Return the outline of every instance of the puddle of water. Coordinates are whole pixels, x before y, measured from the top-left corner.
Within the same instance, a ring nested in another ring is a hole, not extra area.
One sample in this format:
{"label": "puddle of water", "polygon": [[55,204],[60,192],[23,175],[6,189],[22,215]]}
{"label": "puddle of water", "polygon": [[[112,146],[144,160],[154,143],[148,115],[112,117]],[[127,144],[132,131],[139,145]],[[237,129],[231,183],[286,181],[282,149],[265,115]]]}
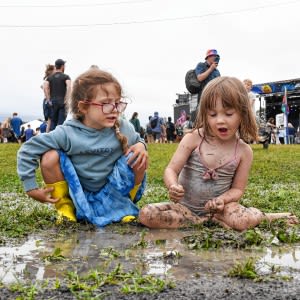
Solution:
{"label": "puddle of water", "polygon": [[[244,261],[250,257],[254,258],[258,263],[261,272],[267,272],[271,265],[280,266],[285,273],[300,278],[300,246],[285,248],[268,248],[263,251],[246,251],[231,249],[209,251],[205,250],[193,251],[186,248],[185,244],[179,242],[183,237],[195,233],[191,231],[153,230],[146,232],[143,240],[148,243],[146,248],[131,249],[133,245],[140,241],[141,228],[133,228],[130,233],[120,234],[104,229],[93,232],[80,232],[72,233],[67,237],[59,237],[54,241],[46,241],[39,237],[31,237],[24,243],[17,247],[0,247],[0,282],[9,283],[24,279],[41,280],[48,278],[62,278],[67,270],[74,271],[82,274],[101,265],[108,256],[103,255],[103,250],[112,248],[121,255],[114,260],[121,262],[124,268],[142,267],[146,273],[176,280],[184,280],[205,274],[207,276],[214,276],[227,274],[228,270],[238,261]],[[67,259],[57,262],[44,262],[43,257],[52,253],[57,248],[61,248],[61,254]]]}
{"label": "puddle of water", "polygon": [[300,278],[300,245],[295,247],[284,247],[269,249],[266,250],[266,254],[256,263],[260,266],[260,273],[269,273],[272,266],[278,267],[280,268],[278,274],[285,275],[291,275],[296,278]]}

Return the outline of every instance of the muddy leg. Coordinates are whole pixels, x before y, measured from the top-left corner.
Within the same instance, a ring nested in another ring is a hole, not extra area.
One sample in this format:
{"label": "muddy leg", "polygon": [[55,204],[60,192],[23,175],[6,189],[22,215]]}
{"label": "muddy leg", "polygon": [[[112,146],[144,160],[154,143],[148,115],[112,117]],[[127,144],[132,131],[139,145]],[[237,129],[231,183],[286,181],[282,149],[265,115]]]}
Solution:
{"label": "muddy leg", "polygon": [[299,221],[297,217],[291,213],[265,213],[265,219],[271,222],[278,219],[286,219],[286,220],[289,225],[295,224],[299,224]]}
{"label": "muddy leg", "polygon": [[140,210],[139,219],[141,223],[150,228],[165,228],[174,229],[179,228],[186,227],[192,224],[200,224],[204,222],[208,218],[204,217],[199,217],[191,212],[188,208],[180,204],[170,203],[158,203],[156,204],[151,204],[147,205]]}
{"label": "muddy leg", "polygon": [[248,208],[244,207],[237,203],[230,203],[225,205],[223,213],[219,214],[215,214],[213,220],[217,222],[221,225],[226,228],[231,228],[236,230],[241,231],[257,226],[260,222],[266,218],[264,213],[257,209],[252,207]]}

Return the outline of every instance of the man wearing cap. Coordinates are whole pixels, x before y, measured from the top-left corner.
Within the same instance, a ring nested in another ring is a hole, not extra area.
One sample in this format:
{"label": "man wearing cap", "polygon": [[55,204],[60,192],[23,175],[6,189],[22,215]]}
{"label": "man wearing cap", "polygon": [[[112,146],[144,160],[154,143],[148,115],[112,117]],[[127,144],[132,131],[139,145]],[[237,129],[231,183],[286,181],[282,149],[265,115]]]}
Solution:
{"label": "man wearing cap", "polygon": [[[195,71],[198,81],[203,83],[202,85],[202,89],[203,89],[206,84],[213,79],[220,76],[220,73],[218,69],[217,69],[220,58],[219,53],[218,55],[217,50],[213,49],[211,49],[207,51],[205,59],[205,62],[200,62],[196,67]],[[198,95],[198,104],[200,99],[201,94],[202,90]]]}
{"label": "man wearing cap", "polygon": [[[206,62],[201,62],[196,65],[195,71],[198,81],[202,83],[200,92],[198,94],[198,98],[197,100],[199,105],[200,100],[202,92],[203,89],[208,82],[217,77],[221,76],[219,70],[217,69],[220,58],[220,56],[215,49],[211,49],[206,52],[205,61]],[[196,116],[197,112],[197,108],[194,112],[193,110],[191,117],[192,117],[192,121],[195,121]]]}
{"label": "man wearing cap", "polygon": [[57,125],[61,125],[65,121],[67,112],[66,109],[66,105],[70,95],[71,89],[71,80],[69,75],[64,74],[65,66],[65,61],[61,59],[57,59],[55,62],[55,72],[47,78],[44,87],[46,98],[51,104],[52,102],[51,123],[50,130],[54,130]]}

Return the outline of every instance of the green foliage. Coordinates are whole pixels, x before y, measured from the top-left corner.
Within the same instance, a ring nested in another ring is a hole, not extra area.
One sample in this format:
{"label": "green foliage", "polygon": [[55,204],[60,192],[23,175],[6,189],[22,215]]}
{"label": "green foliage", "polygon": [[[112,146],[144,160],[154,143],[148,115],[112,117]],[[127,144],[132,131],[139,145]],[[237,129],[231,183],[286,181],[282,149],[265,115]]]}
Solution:
{"label": "green foliage", "polygon": [[246,244],[250,245],[254,245],[259,246],[263,240],[263,238],[260,232],[256,229],[249,229],[251,230],[247,230],[244,235],[245,241]]}
{"label": "green foliage", "polygon": [[225,248],[238,249],[247,249],[252,247],[261,246],[266,243],[267,237],[262,235],[259,230],[255,229],[251,229],[243,232],[242,233],[217,227],[206,228],[206,227],[199,228],[196,233],[190,236],[185,236],[182,240],[187,246],[191,250],[198,250],[203,249],[207,250],[212,249],[221,249]]}
{"label": "green foliage", "polygon": [[290,243],[288,244],[299,242],[300,240],[300,236],[295,232],[297,231],[293,230],[290,232],[284,229],[279,229],[276,235],[279,241],[283,243]]}
{"label": "green foliage", "polygon": [[78,297],[82,296],[82,292],[90,292],[92,296],[92,292],[105,285],[116,285],[121,287],[120,292],[127,294],[132,293],[136,294],[141,293],[156,293],[161,291],[167,287],[171,288],[175,286],[170,282],[165,281],[150,275],[143,275],[140,271],[136,269],[128,272],[124,272],[121,264],[118,264],[115,268],[110,271],[104,270],[91,270],[88,274],[84,276],[80,276],[75,272],[68,272],[68,288]]}
{"label": "green foliage", "polygon": [[242,279],[250,279],[256,282],[263,282],[277,280],[282,280],[287,281],[293,279],[289,276],[285,275],[280,275],[281,268],[277,266],[273,265],[267,266],[270,268],[269,269],[268,273],[262,274],[260,274],[259,269],[259,264],[255,263],[254,259],[253,258],[249,258],[244,262],[238,262],[228,271],[227,276]]}
{"label": "green foliage", "polygon": [[[300,240],[299,229],[288,227],[285,223],[284,226],[282,220],[278,220],[271,223],[265,223],[256,228],[247,230],[243,232],[239,232],[217,227],[198,227],[197,231],[192,235],[185,236],[181,241],[186,244],[188,249],[193,250],[198,250],[203,249],[205,250],[231,248],[229,249],[257,249],[274,245],[290,244],[299,242]],[[276,244],[273,240],[277,240]]]}
{"label": "green foliage", "polygon": [[257,279],[258,277],[257,270],[256,272],[255,264],[252,258],[249,258],[244,264],[242,263],[237,263],[230,271],[229,269],[228,276],[231,277],[236,277],[246,279]]}
{"label": "green foliage", "polygon": [[136,249],[137,248],[146,248],[148,244],[148,243],[145,239],[146,232],[147,231],[143,230],[140,235],[141,238],[140,239],[136,244],[132,245],[132,248]]}
{"label": "green foliage", "polygon": [[254,156],[252,167],[250,174],[249,180],[244,197],[243,196],[242,204],[259,208],[265,212],[285,212],[287,211],[295,213],[299,218],[300,206],[300,147],[297,145],[270,145],[268,150],[262,149],[262,145],[252,145]]}
{"label": "green foliage", "polygon": [[53,252],[50,254],[43,256],[42,259],[47,262],[57,262],[67,259],[62,255],[62,251],[61,248],[55,248]]}

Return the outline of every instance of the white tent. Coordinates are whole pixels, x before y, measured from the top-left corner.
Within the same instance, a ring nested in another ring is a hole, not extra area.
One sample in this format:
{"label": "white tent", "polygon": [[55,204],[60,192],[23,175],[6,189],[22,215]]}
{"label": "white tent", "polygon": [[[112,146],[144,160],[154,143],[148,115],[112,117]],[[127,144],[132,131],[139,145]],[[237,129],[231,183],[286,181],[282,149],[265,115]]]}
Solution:
{"label": "white tent", "polygon": [[28,124],[30,124],[31,129],[33,129],[35,133],[37,127],[38,129],[42,123],[43,122],[37,119],[23,124],[22,123],[21,127],[24,127],[26,131]]}

